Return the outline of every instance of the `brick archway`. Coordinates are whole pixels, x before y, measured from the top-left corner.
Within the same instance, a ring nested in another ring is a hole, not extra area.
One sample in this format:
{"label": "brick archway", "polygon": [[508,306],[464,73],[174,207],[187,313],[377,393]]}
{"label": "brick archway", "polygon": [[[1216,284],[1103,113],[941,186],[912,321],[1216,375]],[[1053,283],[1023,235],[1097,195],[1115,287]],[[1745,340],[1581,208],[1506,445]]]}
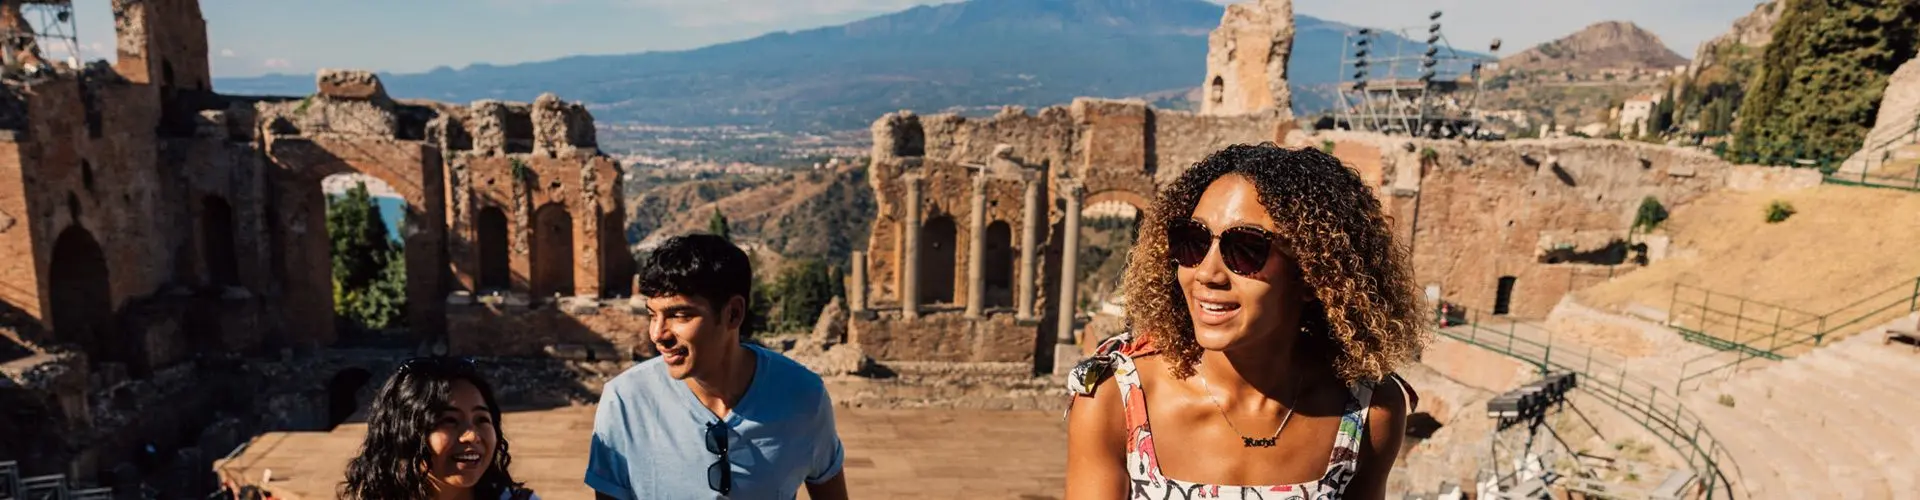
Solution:
{"label": "brick archway", "polygon": [[549,203],[542,206],[535,212],[534,219],[532,261],[532,290],[535,297],[570,296],[574,294],[575,286],[574,278],[573,231],[572,216],[564,205],[559,203]]}
{"label": "brick archway", "polygon": [[94,363],[109,362],[126,363],[131,371],[138,372],[139,357],[134,343],[117,338],[113,320],[114,315],[109,272],[102,247],[87,229],[74,225],[64,230],[54,244],[48,282],[50,294],[49,315],[54,339],[75,344],[89,355]]}
{"label": "brick archway", "polygon": [[480,270],[477,291],[510,291],[512,281],[509,254],[509,224],[505,214],[499,207],[487,206],[480,210],[477,219],[477,224]]}
{"label": "brick archway", "polygon": [[438,150],[427,144],[403,141],[372,143],[353,139],[320,137],[274,137],[266,144],[267,154],[276,168],[271,170],[275,189],[280,195],[271,225],[284,228],[286,237],[271,252],[282,257],[276,272],[287,279],[284,288],[290,341],[329,344],[338,338],[332,297],[330,244],[325,218],[327,198],[323,190],[323,179],[338,174],[362,174],[388,185],[404,203],[404,225],[390,229],[402,240],[405,258],[407,326],[415,337],[430,338],[445,332],[445,301],[442,277],[448,272],[444,246],[446,234],[446,196]]}
{"label": "brick archway", "polygon": [[232,207],[222,197],[209,195],[203,199],[201,214],[201,248],[208,282],[215,285],[236,286],[241,284],[238,267],[238,258],[234,242],[233,213]]}
{"label": "brick archway", "polygon": [[1133,190],[1121,189],[1112,189],[1088,194],[1083,202],[1083,206],[1090,207],[1104,203],[1116,201],[1130,205],[1141,211],[1142,217],[1152,206],[1151,195],[1142,194]]}
{"label": "brick archway", "polygon": [[919,295],[921,304],[950,304],[955,302],[955,280],[957,260],[957,227],[953,219],[947,216],[939,216],[928,219],[921,228],[920,277]]}

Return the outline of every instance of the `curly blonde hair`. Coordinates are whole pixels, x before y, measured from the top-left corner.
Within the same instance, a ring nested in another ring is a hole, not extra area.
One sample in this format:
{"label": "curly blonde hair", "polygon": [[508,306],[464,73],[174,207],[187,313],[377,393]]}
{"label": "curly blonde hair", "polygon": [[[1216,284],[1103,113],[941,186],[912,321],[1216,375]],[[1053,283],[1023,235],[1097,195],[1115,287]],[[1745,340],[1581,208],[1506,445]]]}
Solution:
{"label": "curly blonde hair", "polygon": [[1232,145],[1205,158],[1160,192],[1152,210],[1144,212],[1137,245],[1125,271],[1124,286],[1129,301],[1128,318],[1137,334],[1146,337],[1167,361],[1171,374],[1183,379],[1191,376],[1202,349],[1195,341],[1193,322],[1168,249],[1167,224],[1172,220],[1191,217],[1202,193],[1219,177],[1240,174],[1253,183],[1260,201],[1275,222],[1287,254],[1296,257],[1303,280],[1317,300],[1306,304],[1301,319],[1303,347],[1328,355],[1343,382],[1377,381],[1416,356],[1427,343],[1422,303],[1415,294],[1407,250],[1394,243],[1379,201],[1356,173],[1328,153],[1308,148],[1290,150],[1265,142],[1260,145]]}

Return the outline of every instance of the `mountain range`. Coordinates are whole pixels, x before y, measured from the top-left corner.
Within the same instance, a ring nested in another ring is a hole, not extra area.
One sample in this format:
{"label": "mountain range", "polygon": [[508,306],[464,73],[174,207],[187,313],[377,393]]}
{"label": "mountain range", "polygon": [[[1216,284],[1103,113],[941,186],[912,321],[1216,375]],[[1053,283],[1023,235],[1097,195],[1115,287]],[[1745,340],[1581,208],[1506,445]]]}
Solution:
{"label": "mountain range", "polygon": [[[483,99],[530,101],[543,91],[586,102],[601,123],[633,122],[672,126],[749,125],[782,131],[863,129],[881,114],[897,110],[981,112],[1009,104],[1036,107],[1066,103],[1079,96],[1120,98],[1172,94],[1199,86],[1204,77],[1208,33],[1218,25],[1225,7],[1202,0],[970,0],[962,2],[918,7],[836,26],[773,34],[689,50],[571,57],[511,65],[477,64],[459,69],[443,67],[422,73],[380,74],[382,81],[393,96],[461,102]],[[1332,97],[1318,90],[1340,79],[1339,58],[1349,25],[1298,15],[1291,70],[1298,111],[1322,109]],[[314,92],[312,76],[277,74],[257,77],[216,79],[215,86],[224,93],[298,95]],[[1381,45],[1418,50],[1414,41],[1391,35]]]}

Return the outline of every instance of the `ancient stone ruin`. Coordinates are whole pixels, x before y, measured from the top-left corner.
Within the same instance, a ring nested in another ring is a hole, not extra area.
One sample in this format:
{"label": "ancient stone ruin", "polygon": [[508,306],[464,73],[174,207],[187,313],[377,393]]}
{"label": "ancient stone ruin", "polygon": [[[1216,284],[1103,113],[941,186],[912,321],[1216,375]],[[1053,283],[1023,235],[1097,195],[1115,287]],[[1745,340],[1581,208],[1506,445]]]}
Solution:
{"label": "ancient stone ruin", "polygon": [[[31,458],[20,465],[24,474],[61,474],[112,486],[175,469],[205,473],[210,462],[260,430],[326,429],[350,414],[373,374],[389,371],[391,358],[320,354],[357,346],[419,348],[427,352],[537,355],[561,346],[576,358],[630,359],[643,318],[627,305],[632,272],[616,163],[597,149],[592,116],[581,106],[547,94],[530,103],[484,101],[466,105],[392,99],[372,72],[322,70],[309,97],[221,96],[210,87],[205,24],[195,0],[114,0],[118,53],[115,62],[34,74],[9,72],[0,99],[0,212],[0,248],[13,255],[0,274],[0,424],[0,456]],[[337,334],[323,178],[352,173],[386,184],[404,203],[405,223],[393,229],[405,247],[407,330],[396,335],[344,338]],[[177,492],[206,492],[211,484],[181,484]]]}
{"label": "ancient stone ruin", "polygon": [[1202,114],[1221,115],[1256,113],[1273,113],[1284,120],[1292,118],[1292,99],[1287,76],[1287,65],[1291,56],[1294,34],[1293,8],[1290,0],[1262,0],[1228,5],[1220,26],[1210,33],[1206,80],[1203,85]]}

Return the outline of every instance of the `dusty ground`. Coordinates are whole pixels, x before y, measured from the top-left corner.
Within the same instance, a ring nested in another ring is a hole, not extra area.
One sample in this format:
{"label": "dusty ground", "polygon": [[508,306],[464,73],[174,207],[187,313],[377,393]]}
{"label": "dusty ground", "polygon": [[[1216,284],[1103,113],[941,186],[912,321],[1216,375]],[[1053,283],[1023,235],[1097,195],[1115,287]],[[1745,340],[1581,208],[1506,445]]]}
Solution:
{"label": "dusty ground", "polygon": [[[836,411],[837,423],[846,449],[845,470],[854,498],[1056,498],[1064,487],[1065,433],[1063,420],[1054,412],[1005,412],[970,410],[890,410],[842,408]],[[220,468],[225,477],[246,479],[255,484],[271,468],[273,480],[267,485],[275,497],[295,500],[332,498],[347,461],[353,456],[367,429],[364,423],[349,423],[329,432],[274,432],[256,438],[246,450]],[[509,413],[503,417],[513,454],[512,473],[546,499],[583,499],[592,496],[583,479],[594,412],[592,406],[569,406],[550,409]]]}
{"label": "dusty ground", "polygon": [[[1674,283],[1681,283],[1815,313],[1826,313],[1920,277],[1920,216],[1920,194],[1894,190],[1823,185],[1814,189],[1788,193],[1716,193],[1672,210],[1672,217],[1661,231],[1672,237],[1675,256],[1600,285],[1576,293],[1582,302],[1604,310],[1623,312],[1635,303],[1666,311],[1674,299]],[[1782,223],[1769,224],[1764,221],[1765,207],[1775,199],[1791,203],[1797,213]],[[1626,346],[1626,355],[1645,346]]]}

